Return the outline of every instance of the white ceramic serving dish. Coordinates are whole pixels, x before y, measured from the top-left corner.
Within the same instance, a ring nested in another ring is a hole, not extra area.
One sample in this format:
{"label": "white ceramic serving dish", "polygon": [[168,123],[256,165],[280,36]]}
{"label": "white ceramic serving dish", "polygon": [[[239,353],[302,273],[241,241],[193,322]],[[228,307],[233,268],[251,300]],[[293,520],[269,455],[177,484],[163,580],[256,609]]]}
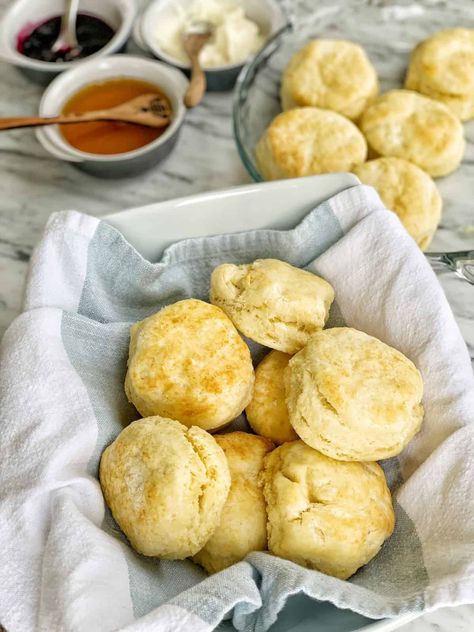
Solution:
{"label": "white ceramic serving dish", "polygon": [[[268,228],[279,229],[292,229],[314,207],[335,194],[360,183],[353,174],[337,173],[297,179],[291,179],[237,187],[167,201],[132,209],[110,215],[105,219],[121,232],[143,257],[153,262],[157,262],[168,245],[182,239]],[[348,610],[341,610],[329,603],[315,601],[301,594],[290,597],[270,632],[314,632],[319,629],[328,632],[389,632],[416,618],[418,614],[410,613],[394,619],[372,620]]]}
{"label": "white ceramic serving dish", "polygon": [[[156,40],[155,32],[156,26],[160,21],[176,11],[176,4],[185,7],[195,0],[153,0],[136,20],[133,36],[137,44],[146,51],[150,52],[157,58],[186,72],[189,72],[189,64],[185,64],[163,51]],[[239,0],[239,4],[244,8],[246,16],[258,24],[266,41],[288,23],[279,3],[275,0]],[[208,91],[224,91],[232,89],[239,73],[247,59],[240,62],[205,69]]]}
{"label": "white ceramic serving dish", "polygon": [[36,25],[50,18],[62,14],[64,10],[64,0],[14,0],[0,23],[0,59],[16,66],[31,79],[37,83],[46,84],[60,73],[72,67],[86,62],[91,59],[95,59],[118,52],[124,49],[132,28],[135,16],[135,0],[80,0],[80,12],[86,12],[101,18],[111,27],[115,30],[115,34],[108,44],[96,53],[83,60],[79,60],[72,62],[48,62],[32,59],[18,52],[16,45],[19,32],[28,24]]}
{"label": "white ceramic serving dish", "polygon": [[155,165],[169,154],[177,140],[186,112],[183,101],[188,82],[181,72],[158,61],[125,55],[114,55],[81,63],[55,78],[44,92],[39,108],[39,115],[46,117],[58,115],[69,98],[84,86],[93,83],[98,83],[114,78],[133,78],[149,82],[163,89],[170,100],[173,112],[171,123],[162,135],[152,142],[135,150],[121,154],[105,155],[93,154],[77,150],[68,143],[60,133],[58,126],[50,126],[38,129],[36,133],[38,140],[49,153],[61,160],[70,162],[79,168],[93,175],[107,178],[124,177],[135,175]]}
{"label": "white ceramic serving dish", "polygon": [[314,207],[330,197],[347,188],[360,183],[354,174],[344,173],[331,174],[252,185],[242,186],[175,199],[120,212],[107,216],[107,221],[118,229],[143,257],[153,262],[159,260],[165,248],[175,242],[183,239],[266,228],[291,229]]}

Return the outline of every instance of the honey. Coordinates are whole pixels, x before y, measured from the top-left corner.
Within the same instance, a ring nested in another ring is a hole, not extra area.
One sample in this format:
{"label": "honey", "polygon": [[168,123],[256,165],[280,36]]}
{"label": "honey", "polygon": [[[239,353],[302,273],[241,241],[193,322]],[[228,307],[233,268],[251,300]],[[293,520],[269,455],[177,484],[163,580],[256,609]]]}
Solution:
{"label": "honey", "polygon": [[[89,153],[107,155],[125,153],[139,148],[153,141],[165,132],[166,127],[152,128],[128,123],[101,121],[89,123],[81,123],[70,125],[60,125],[60,131],[67,142],[78,150]],[[157,86],[144,81],[127,78],[118,78],[99,83],[87,85],[71,97],[62,110],[63,114],[88,112],[117,106],[143,94],[155,94],[163,98],[169,103],[169,99]]]}

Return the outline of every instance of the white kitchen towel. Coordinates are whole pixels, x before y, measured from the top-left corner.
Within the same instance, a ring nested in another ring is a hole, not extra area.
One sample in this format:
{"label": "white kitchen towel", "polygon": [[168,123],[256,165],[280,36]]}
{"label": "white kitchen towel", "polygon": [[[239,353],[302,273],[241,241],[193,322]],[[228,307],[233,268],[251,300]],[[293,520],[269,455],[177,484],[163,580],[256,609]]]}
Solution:
{"label": "white kitchen towel", "polygon": [[[324,601],[375,619],[474,601],[474,382],[467,350],[440,286],[421,252],[371,188],[357,185],[316,208],[291,231],[266,230],[184,241],[169,247],[160,263],[147,262],[106,222],[71,211],[53,215],[32,260],[24,311],[8,329],[0,348],[0,497],[0,620],[9,632],[110,632],[115,630],[173,632],[211,630],[225,619],[220,628],[262,632],[271,626],[290,595],[304,594],[325,607]],[[397,521],[395,532],[374,560],[345,582],[263,553],[253,553],[244,561],[210,578],[190,561],[171,562],[145,558],[132,551],[105,506],[96,474],[101,453],[127,423],[139,417],[123,393],[130,323],[156,312],[162,306],[187,297],[207,298],[211,269],[222,261],[247,262],[259,257],[275,257],[319,273],[335,286],[336,300],[329,325],[346,323],[392,344],[414,361],[424,376],[426,417],[421,431],[399,458],[382,462],[394,496]]]}

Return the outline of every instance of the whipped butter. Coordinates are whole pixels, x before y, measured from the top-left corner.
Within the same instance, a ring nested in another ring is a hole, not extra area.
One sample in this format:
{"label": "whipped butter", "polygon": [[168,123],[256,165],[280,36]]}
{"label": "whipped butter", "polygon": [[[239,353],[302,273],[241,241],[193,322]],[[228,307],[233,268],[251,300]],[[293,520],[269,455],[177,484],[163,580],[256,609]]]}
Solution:
{"label": "whipped butter", "polygon": [[213,34],[200,53],[200,62],[203,68],[209,68],[242,62],[259,49],[265,42],[257,24],[246,16],[243,7],[234,0],[195,0],[187,6],[176,3],[172,14],[161,17],[154,30],[156,41],[162,51],[183,64],[188,64],[189,60],[183,48],[183,36],[193,22],[200,21],[210,22],[214,27]]}

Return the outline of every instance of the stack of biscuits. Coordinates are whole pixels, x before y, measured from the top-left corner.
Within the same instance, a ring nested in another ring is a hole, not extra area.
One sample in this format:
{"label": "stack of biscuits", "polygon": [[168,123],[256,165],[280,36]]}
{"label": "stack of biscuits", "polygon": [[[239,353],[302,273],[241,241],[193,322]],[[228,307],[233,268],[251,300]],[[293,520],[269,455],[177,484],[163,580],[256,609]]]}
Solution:
{"label": "stack of biscuits", "polygon": [[[395,519],[390,492],[378,460],[398,455],[420,428],[423,419],[421,375],[413,363],[400,352],[366,333],[347,327],[325,328],[335,289],[321,277],[278,260],[266,259],[243,265],[221,264],[211,275],[210,303],[194,299],[180,300],[132,326],[125,392],[143,418],[128,425],[102,454],[99,480],[112,514],[135,550],[144,555],[167,559],[191,558],[212,574],[238,562],[254,551],[265,551],[301,565],[346,580],[375,556],[394,529]],[[245,337],[268,348],[268,352],[255,371]],[[251,432],[221,432],[245,410]]]}
{"label": "stack of biscuits", "polygon": [[260,139],[255,150],[257,163],[262,176],[269,180],[352,170],[364,184],[374,185],[387,208],[395,212],[408,232],[424,251],[429,245],[441,218],[442,199],[432,178],[448,175],[458,167],[463,157],[465,141],[461,122],[474,117],[474,29],[455,28],[436,33],[418,45],[413,51],[407,72],[404,89],[393,90],[379,96],[379,86],[375,70],[363,49],[357,44],[349,41],[320,39],[312,41],[294,54],[283,74],[280,95],[283,112],[273,120]]}

